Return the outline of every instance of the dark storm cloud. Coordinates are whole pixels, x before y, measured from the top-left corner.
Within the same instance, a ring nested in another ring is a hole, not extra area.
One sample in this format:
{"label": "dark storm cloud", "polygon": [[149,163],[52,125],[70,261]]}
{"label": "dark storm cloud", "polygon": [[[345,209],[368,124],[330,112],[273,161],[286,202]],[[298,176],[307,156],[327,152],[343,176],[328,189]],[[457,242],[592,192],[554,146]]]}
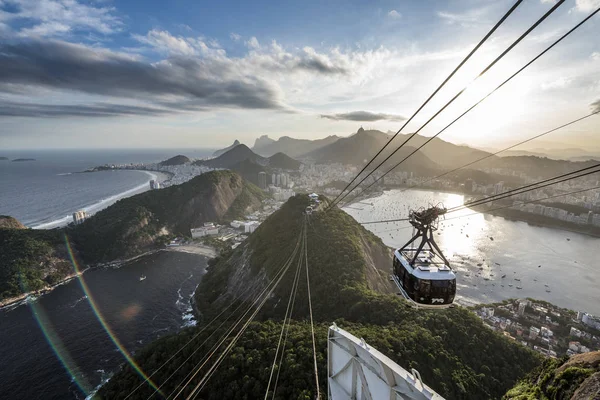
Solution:
{"label": "dark storm cloud", "polygon": [[89,105],[64,105],[42,104],[4,101],[0,101],[0,117],[99,117],[106,117],[136,115],[144,115],[149,116],[156,115],[160,115],[172,112],[171,110],[167,110],[148,107],[100,103]]}
{"label": "dark storm cloud", "polygon": [[225,107],[255,109],[282,109],[278,91],[267,82],[257,78],[240,77],[226,60],[219,64],[213,60],[206,60],[175,57],[154,64],[148,63],[127,55],[104,50],[96,50],[80,45],[57,41],[30,40],[11,44],[0,44],[0,88],[4,85],[21,85],[33,87],[37,86],[61,90],[70,90],[92,94],[141,99],[151,102],[158,101],[167,106],[173,98],[173,105],[177,105],[179,101],[185,100],[199,109],[208,109],[216,107]]}
{"label": "dark storm cloud", "polygon": [[298,61],[294,67],[297,69],[301,69],[322,74],[339,74],[343,75],[349,72],[346,68],[339,66],[329,64],[317,58],[306,58]]}
{"label": "dark storm cloud", "polygon": [[320,118],[323,118],[340,121],[341,120],[356,121],[367,122],[371,122],[383,120],[394,121],[401,121],[407,119],[400,115],[392,114],[378,113],[374,113],[366,111],[353,111],[353,112],[333,114],[322,114]]}

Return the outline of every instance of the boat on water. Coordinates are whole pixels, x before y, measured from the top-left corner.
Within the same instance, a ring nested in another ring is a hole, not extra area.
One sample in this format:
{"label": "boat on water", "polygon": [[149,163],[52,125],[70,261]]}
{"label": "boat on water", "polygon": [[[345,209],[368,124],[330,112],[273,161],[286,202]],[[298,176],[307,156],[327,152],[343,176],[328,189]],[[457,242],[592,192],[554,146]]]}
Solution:
{"label": "boat on water", "polygon": [[141,277],[140,275],[139,281],[142,281],[146,279],[146,277],[147,276],[143,275]]}

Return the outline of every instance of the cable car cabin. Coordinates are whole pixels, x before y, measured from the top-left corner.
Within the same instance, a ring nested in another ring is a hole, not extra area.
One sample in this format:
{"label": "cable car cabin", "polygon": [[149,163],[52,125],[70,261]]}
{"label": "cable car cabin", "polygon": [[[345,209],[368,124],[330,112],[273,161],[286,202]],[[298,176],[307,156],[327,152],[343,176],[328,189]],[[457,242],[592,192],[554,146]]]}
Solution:
{"label": "cable car cabin", "polygon": [[393,265],[393,275],[394,280],[401,290],[403,295],[420,305],[425,305],[431,308],[442,308],[453,303],[456,292],[456,277],[453,271],[444,261],[444,260],[432,251],[428,250],[421,250],[416,257],[417,249],[398,249],[394,252]]}

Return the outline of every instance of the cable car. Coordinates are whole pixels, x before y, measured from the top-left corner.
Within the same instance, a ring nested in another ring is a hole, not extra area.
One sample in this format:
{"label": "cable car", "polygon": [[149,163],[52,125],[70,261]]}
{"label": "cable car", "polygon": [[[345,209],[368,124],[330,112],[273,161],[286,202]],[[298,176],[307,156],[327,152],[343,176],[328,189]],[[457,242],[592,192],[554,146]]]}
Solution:
{"label": "cable car", "polygon": [[[402,247],[394,251],[393,262],[393,272],[392,279],[396,284],[405,298],[425,308],[447,308],[453,303],[456,292],[456,277],[450,266],[450,264],[443,254],[434,240],[433,231],[437,229],[437,219],[446,212],[445,208],[436,206],[425,210],[417,211],[411,211],[409,215],[409,221],[416,231],[411,240]],[[421,239],[417,248],[413,244],[417,239]]]}

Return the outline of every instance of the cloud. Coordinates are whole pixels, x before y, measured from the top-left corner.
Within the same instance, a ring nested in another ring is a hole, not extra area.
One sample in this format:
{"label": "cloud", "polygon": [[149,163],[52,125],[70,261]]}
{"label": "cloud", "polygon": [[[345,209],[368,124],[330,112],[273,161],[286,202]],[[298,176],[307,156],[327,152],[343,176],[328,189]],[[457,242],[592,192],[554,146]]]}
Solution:
{"label": "cloud", "polygon": [[475,9],[462,13],[454,13],[443,11],[438,11],[437,13],[438,17],[445,21],[448,25],[453,25],[457,24],[463,27],[469,27],[479,25],[487,22],[482,16],[485,10],[479,9]]}
{"label": "cloud", "polygon": [[181,37],[174,37],[169,32],[153,29],[146,34],[145,36],[137,34],[132,35],[133,38],[139,42],[150,46],[162,53],[171,54],[188,55],[192,55],[196,54],[196,49],[185,39]]}
{"label": "cloud", "polygon": [[541,85],[542,90],[548,90],[563,89],[567,87],[571,84],[573,80],[571,78],[561,77],[554,80],[547,82],[543,82]]}
{"label": "cloud", "polygon": [[576,0],[576,6],[574,7],[577,11],[584,12],[589,12],[593,11],[597,8],[600,7],[600,0]]}
{"label": "cloud", "polygon": [[600,99],[594,102],[590,105],[592,108],[592,112],[600,112]]}
{"label": "cloud", "polygon": [[242,36],[236,33],[232,32],[230,34],[230,38],[235,41],[240,41],[242,37],[240,37]]}
{"label": "cloud", "polygon": [[590,56],[591,59],[595,61],[600,61],[600,52],[593,52]]}
{"label": "cloud", "polygon": [[392,10],[387,13],[387,16],[393,19],[398,19],[402,17],[402,14],[396,11],[396,10]]}
{"label": "cloud", "polygon": [[90,94],[128,98],[141,99],[175,109],[183,103],[196,110],[204,110],[216,108],[284,109],[278,87],[258,77],[243,75],[230,60],[209,59],[205,60],[174,56],[152,64],[131,55],[54,40],[30,40],[13,44],[0,44],[0,84],[11,84]]}
{"label": "cloud", "polygon": [[103,103],[96,103],[88,105],[64,105],[32,103],[4,101],[0,100],[0,117],[31,117],[38,118],[61,117],[109,117],[139,115],[149,116],[166,114],[172,112],[169,110],[161,109],[150,107]]}
{"label": "cloud", "polygon": [[399,121],[406,120],[406,118],[400,115],[392,114],[379,113],[375,113],[367,111],[352,111],[354,112],[331,114],[323,114],[319,117],[338,121],[343,120],[354,121],[367,122],[371,122],[383,120],[394,121]]}
{"label": "cloud", "polygon": [[259,49],[260,47],[260,45],[256,37],[252,36],[246,43],[246,45],[251,49]]}
{"label": "cloud", "polygon": [[97,7],[91,4],[84,4],[75,0],[2,0],[0,4],[1,19],[5,21],[16,21],[19,26],[24,26],[18,33],[23,36],[36,36],[45,37],[63,35],[74,30],[89,30],[104,34],[111,34],[121,29],[122,21],[114,13],[114,7]]}

